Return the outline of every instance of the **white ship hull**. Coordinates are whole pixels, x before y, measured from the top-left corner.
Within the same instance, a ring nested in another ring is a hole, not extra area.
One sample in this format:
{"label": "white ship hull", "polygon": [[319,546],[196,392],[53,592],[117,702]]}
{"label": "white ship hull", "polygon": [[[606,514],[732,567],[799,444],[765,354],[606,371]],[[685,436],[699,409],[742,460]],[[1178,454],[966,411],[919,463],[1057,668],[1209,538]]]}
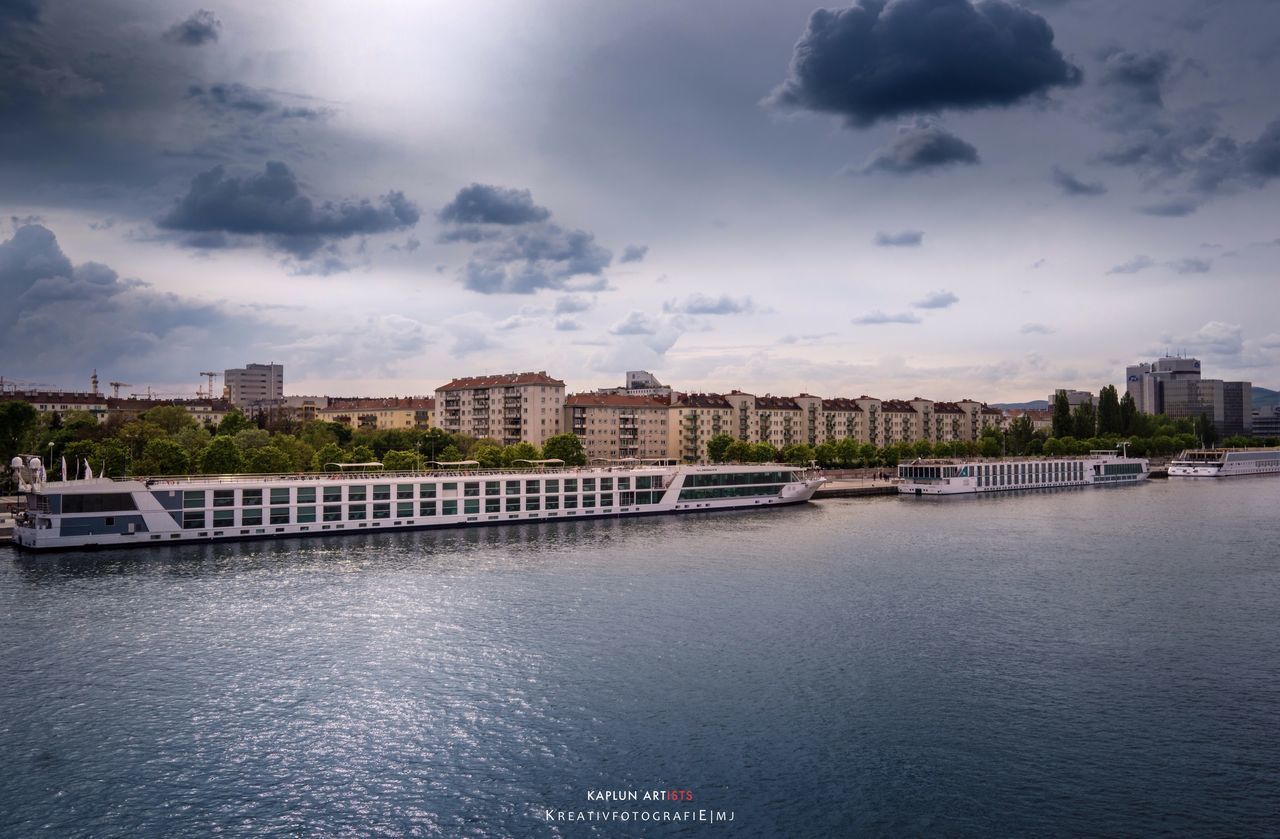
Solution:
{"label": "white ship hull", "polygon": [[1245,450],[1233,449],[1201,450],[1184,452],[1170,464],[1168,472],[1171,478],[1224,478],[1257,475],[1280,474],[1280,449]]}
{"label": "white ship hull", "polygon": [[667,467],[526,472],[473,472],[450,474],[405,474],[254,476],[144,480],[95,480],[50,483],[27,495],[27,508],[19,516],[13,539],[18,548],[40,551],[378,532],[775,507],[807,502],[825,480],[790,466]]}
{"label": "white ship hull", "polygon": [[1027,458],[1003,461],[923,461],[899,466],[899,494],[915,496],[944,496],[1077,487],[1130,485],[1146,481],[1150,475],[1149,462],[1144,459],[1120,457],[1109,452],[1086,457],[1046,458],[1039,459]]}

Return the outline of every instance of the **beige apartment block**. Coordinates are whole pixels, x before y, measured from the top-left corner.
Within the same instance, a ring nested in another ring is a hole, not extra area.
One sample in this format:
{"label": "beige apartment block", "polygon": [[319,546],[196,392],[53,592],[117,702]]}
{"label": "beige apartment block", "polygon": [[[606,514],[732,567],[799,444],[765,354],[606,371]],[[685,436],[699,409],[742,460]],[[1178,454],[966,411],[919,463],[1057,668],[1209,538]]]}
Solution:
{"label": "beige apartment block", "polygon": [[456,379],[436,389],[436,421],[439,427],[451,433],[462,433],[478,438],[490,438],[505,446],[525,441],[540,447],[549,438],[563,432],[563,410],[565,398],[565,383],[541,371],[535,372],[501,374]]}
{"label": "beige apartment block", "polygon": [[668,416],[668,441],[667,456],[672,459],[688,462],[700,462],[708,460],[707,442],[720,433],[736,437],[735,408],[723,395],[696,393],[692,394],[674,394]]}
{"label": "beige apartment block", "polygon": [[667,458],[669,399],[661,396],[628,395],[613,393],[581,393],[568,396],[564,409],[564,428],[581,439],[588,462],[625,459],[658,460]]}
{"label": "beige apartment block", "polygon": [[326,407],[314,409],[315,418],[346,425],[359,430],[417,429],[422,430],[432,427],[435,399],[428,397],[410,397],[360,398],[330,398]]}
{"label": "beige apartment block", "polygon": [[814,445],[824,442],[834,442],[845,439],[852,439],[864,444],[869,441],[866,419],[867,413],[856,400],[843,398],[821,400],[822,424],[821,433]]}

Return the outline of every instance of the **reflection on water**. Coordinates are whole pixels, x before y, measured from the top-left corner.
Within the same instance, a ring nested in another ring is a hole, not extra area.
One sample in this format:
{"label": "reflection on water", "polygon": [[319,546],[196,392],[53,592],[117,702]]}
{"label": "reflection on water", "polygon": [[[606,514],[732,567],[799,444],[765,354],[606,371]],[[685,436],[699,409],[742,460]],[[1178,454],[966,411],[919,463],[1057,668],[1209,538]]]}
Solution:
{"label": "reflection on water", "polygon": [[587,789],[693,789],[698,805],[735,811],[734,832],[749,835],[1263,834],[1274,828],[1280,748],[1272,730],[1280,708],[1280,636],[1273,630],[1280,580],[1275,557],[1280,480],[1072,491],[961,499],[844,499],[785,510],[392,533],[21,557],[0,565],[0,748],[11,770],[0,774],[0,835],[199,835],[213,833],[498,836],[638,833],[599,824],[549,826],[544,809],[589,809]]}

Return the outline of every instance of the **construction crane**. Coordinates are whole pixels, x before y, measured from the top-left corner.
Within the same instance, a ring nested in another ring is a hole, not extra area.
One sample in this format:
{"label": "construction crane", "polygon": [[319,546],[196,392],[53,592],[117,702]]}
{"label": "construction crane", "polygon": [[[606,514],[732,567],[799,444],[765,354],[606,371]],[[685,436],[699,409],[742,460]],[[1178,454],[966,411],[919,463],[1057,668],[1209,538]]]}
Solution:
{"label": "construction crane", "polygon": [[[199,373],[199,375],[208,378],[208,388],[207,397],[211,399],[215,398],[214,389],[214,380],[219,374],[212,371],[203,371]],[[199,397],[200,393],[198,388],[197,394]]]}
{"label": "construction crane", "polygon": [[119,398],[119,389],[122,387],[129,387],[133,386],[129,383],[114,381],[112,381],[107,384],[113,389],[113,398]]}

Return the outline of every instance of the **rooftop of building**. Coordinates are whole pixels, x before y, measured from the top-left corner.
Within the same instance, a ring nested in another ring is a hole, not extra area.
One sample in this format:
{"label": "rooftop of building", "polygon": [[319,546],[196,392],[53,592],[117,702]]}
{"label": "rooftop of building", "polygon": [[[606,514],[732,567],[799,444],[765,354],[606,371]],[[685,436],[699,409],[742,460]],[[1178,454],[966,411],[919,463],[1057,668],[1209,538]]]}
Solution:
{"label": "rooftop of building", "polygon": [[328,408],[323,410],[390,410],[394,409],[411,410],[429,410],[435,408],[435,401],[434,397],[418,396],[394,396],[392,397],[330,397],[328,401]]}
{"label": "rooftop of building", "polygon": [[863,412],[862,408],[855,400],[847,398],[822,399],[822,407],[824,411],[840,411]]}
{"label": "rooftop of building", "polygon": [[437,392],[443,391],[531,385],[544,385],[564,387],[565,382],[548,376],[546,371],[500,374],[472,377],[456,378],[448,383],[436,389]]}
{"label": "rooftop of building", "polygon": [[566,398],[565,405],[569,407],[602,407],[667,408],[670,403],[668,399],[659,396],[634,395],[611,393],[578,393],[570,395]]}
{"label": "rooftop of building", "polygon": [[699,408],[731,409],[732,405],[727,401],[723,395],[710,393],[680,393],[673,396],[672,406]]}

